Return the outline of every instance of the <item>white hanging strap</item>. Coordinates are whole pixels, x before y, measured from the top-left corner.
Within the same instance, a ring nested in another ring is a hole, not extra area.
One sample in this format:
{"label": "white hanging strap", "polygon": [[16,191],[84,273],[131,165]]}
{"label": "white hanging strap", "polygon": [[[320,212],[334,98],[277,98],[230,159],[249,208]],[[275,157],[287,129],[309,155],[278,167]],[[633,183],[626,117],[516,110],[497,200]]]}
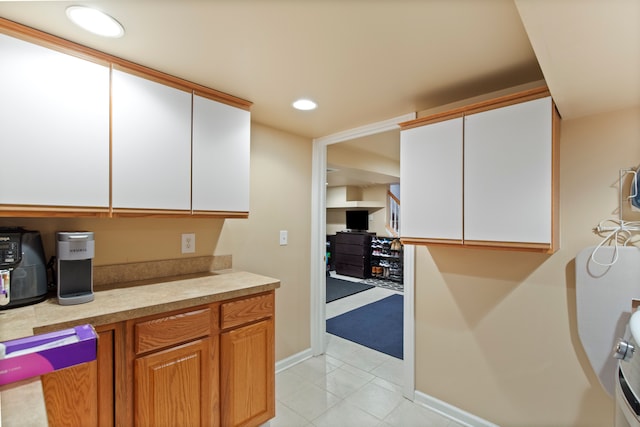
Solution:
{"label": "white hanging strap", "polygon": [[633,175],[633,179],[631,185],[630,191],[630,195],[626,197],[628,198],[626,199],[631,199],[637,196],[638,194],[638,172],[639,171],[631,169],[633,170],[628,170],[627,173],[632,173]]}
{"label": "white hanging strap", "polygon": [[[619,232],[622,228],[619,226],[614,228],[614,230],[609,234],[596,246],[591,255],[591,260],[596,264],[607,267],[614,265],[618,261],[619,252],[618,247],[619,245],[617,241]],[[596,258],[596,253],[613,237],[615,237],[614,251],[613,255],[613,259],[609,262],[599,262]]]}

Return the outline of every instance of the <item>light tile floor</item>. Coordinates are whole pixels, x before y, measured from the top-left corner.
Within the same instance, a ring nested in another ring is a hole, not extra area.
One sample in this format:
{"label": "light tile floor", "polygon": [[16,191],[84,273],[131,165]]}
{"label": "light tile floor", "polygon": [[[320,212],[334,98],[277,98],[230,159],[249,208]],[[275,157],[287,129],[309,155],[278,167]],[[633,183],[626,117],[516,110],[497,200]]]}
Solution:
{"label": "light tile floor", "polygon": [[[309,359],[278,373],[276,377],[276,418],[271,421],[270,427],[461,427],[461,425],[403,397],[402,392],[403,361],[333,335],[327,334],[327,349],[324,355]],[[327,318],[331,317],[383,298],[396,292],[379,287],[327,304]]]}

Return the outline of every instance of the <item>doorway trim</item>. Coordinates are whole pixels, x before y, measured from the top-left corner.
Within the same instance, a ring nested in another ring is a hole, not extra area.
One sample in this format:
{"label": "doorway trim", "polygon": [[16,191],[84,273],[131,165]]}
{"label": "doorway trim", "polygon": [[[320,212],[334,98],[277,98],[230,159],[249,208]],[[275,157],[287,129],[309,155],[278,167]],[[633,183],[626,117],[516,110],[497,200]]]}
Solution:
{"label": "doorway trim", "polygon": [[[325,335],[326,331],[326,294],[325,284],[326,268],[326,185],[327,147],[333,144],[388,131],[397,129],[399,123],[415,119],[417,113],[410,113],[405,115],[323,137],[313,139],[312,160],[311,219],[311,228],[310,305],[310,327],[311,349],[314,356],[324,354],[326,347]],[[404,352],[403,361],[404,370],[403,395],[409,399],[414,401],[415,387],[415,317],[414,312],[415,248],[411,245],[406,245],[404,255],[404,299],[403,328]]]}

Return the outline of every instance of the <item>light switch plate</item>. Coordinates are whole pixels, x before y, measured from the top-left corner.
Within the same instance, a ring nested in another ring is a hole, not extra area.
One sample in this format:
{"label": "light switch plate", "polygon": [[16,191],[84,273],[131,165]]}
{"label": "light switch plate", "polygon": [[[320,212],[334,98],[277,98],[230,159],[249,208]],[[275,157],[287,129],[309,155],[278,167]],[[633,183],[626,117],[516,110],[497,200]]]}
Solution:
{"label": "light switch plate", "polygon": [[195,253],[195,233],[185,233],[187,234],[182,234],[181,243],[181,251],[183,254],[188,253]]}
{"label": "light switch plate", "polygon": [[288,244],[288,232],[285,230],[281,230],[280,232],[280,236],[279,241],[280,245],[283,246]]}

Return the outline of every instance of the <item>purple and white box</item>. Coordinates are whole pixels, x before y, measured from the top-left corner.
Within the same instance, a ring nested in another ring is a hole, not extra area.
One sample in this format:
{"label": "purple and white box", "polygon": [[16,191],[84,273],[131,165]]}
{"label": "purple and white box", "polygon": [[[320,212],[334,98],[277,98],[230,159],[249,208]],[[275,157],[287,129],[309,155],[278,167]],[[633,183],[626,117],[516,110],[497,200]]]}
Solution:
{"label": "purple and white box", "polygon": [[97,352],[97,335],[93,326],[87,324],[72,328],[34,336],[7,341],[0,343],[0,352],[4,348],[4,357],[0,359],[0,386],[44,374],[71,366],[96,360]]}

